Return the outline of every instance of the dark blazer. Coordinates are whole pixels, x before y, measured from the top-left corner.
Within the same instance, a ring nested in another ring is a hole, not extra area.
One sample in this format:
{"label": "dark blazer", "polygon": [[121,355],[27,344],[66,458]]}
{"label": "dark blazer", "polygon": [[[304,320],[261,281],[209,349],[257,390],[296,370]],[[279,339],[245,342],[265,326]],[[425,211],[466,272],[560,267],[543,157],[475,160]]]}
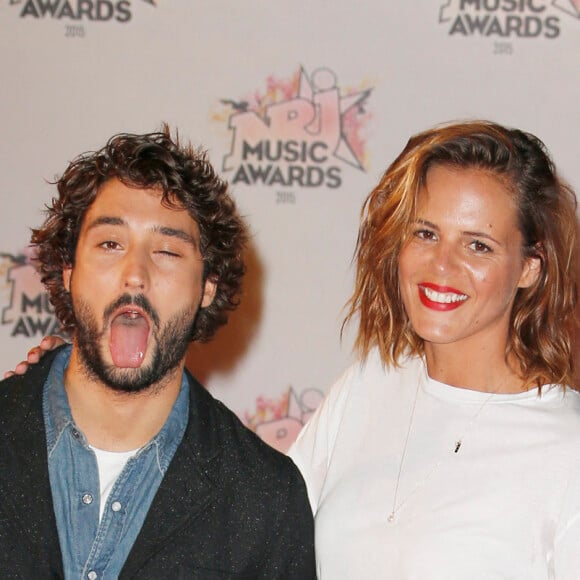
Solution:
{"label": "dark blazer", "polygon": [[[120,575],[120,579],[202,579],[249,578],[306,580],[315,578],[313,523],[304,482],[291,460],[269,447],[243,425],[234,414],[208,392],[189,374],[191,388],[190,415],[185,435],[164,477],[139,534]],[[0,387],[0,541],[0,578],[6,580],[16,578],[30,579],[63,578],[62,562],[52,501],[47,462],[45,432],[42,414],[42,389],[55,353],[49,353],[23,376],[6,379]]]}

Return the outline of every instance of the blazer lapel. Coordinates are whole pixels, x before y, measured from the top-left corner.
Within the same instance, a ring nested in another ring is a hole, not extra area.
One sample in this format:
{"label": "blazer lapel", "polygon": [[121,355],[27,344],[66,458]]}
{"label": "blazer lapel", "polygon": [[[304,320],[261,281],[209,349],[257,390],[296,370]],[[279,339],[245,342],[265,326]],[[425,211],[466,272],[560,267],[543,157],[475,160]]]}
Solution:
{"label": "blazer lapel", "polygon": [[213,428],[212,411],[208,403],[208,393],[190,376],[190,398],[189,421],[183,439],[176,452],[162,481],[148,513],[142,528],[123,568],[121,576],[128,577],[144,567],[148,559],[153,556],[185,526],[189,524],[205,511],[219,492],[219,474],[221,462],[221,451]]}
{"label": "blazer lapel", "polygon": [[2,395],[0,421],[0,434],[5,443],[0,458],[0,509],[5,513],[6,528],[13,527],[13,535],[7,536],[7,541],[13,542],[25,556],[40,565],[44,562],[62,575],[62,562],[52,501],[48,470],[45,430],[42,414],[42,397],[43,385],[54,356],[51,352],[44,360],[25,375],[5,382],[2,386]]}

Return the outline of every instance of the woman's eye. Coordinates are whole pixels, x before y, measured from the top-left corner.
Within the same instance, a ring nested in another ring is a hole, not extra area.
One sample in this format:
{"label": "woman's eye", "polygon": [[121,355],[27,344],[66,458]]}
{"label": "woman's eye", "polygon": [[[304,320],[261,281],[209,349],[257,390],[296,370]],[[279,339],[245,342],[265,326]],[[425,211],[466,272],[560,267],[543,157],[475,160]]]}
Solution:
{"label": "woman's eye", "polygon": [[424,229],[419,229],[421,230],[416,230],[414,233],[415,237],[416,237],[423,240],[431,240],[435,239],[435,234],[433,231]]}
{"label": "woman's eye", "polygon": [[492,249],[486,244],[480,241],[477,240],[473,240],[475,241],[471,242],[470,246],[475,252],[480,253],[487,253],[492,251]]}
{"label": "woman's eye", "polygon": [[111,240],[100,242],[99,246],[107,250],[114,250],[119,248],[120,247],[119,243]]}

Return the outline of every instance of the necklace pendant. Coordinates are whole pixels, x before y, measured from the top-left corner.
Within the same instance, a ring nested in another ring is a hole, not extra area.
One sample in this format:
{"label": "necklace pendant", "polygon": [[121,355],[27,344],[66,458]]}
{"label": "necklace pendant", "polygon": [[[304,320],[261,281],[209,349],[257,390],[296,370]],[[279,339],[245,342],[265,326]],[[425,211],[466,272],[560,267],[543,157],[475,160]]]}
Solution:
{"label": "necklace pendant", "polygon": [[394,512],[392,512],[388,515],[387,520],[390,523],[394,522],[395,518],[395,516]]}

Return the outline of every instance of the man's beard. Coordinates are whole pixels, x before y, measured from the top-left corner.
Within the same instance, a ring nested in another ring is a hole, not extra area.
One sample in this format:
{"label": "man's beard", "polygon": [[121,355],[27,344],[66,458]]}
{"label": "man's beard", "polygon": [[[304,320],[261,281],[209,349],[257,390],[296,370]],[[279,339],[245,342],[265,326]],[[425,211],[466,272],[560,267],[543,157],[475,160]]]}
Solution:
{"label": "man's beard", "polygon": [[[132,296],[125,294],[109,306],[105,311],[103,318],[103,330],[99,332],[96,317],[87,303],[79,299],[74,305],[76,323],[75,342],[78,348],[82,365],[90,378],[98,380],[117,392],[134,393],[144,391],[153,385],[161,387],[183,360],[192,338],[196,312],[191,309],[185,309],[173,316],[161,328],[158,315],[144,295]],[[137,305],[147,313],[152,325],[152,336],[155,345],[151,361],[136,368],[119,368],[105,362],[100,350],[103,338],[108,332],[107,320],[114,311],[125,305]]]}

